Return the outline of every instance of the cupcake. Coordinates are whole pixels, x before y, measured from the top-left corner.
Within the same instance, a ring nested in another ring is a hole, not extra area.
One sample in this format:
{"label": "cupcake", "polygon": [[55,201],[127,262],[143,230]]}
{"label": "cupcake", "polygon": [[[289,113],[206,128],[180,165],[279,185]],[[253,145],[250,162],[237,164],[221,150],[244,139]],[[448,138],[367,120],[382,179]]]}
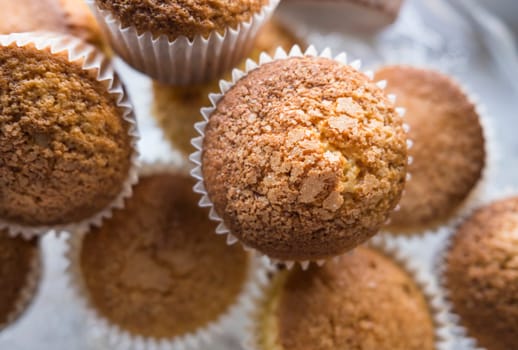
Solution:
{"label": "cupcake", "polygon": [[515,197],[493,203],[477,210],[461,224],[452,238],[443,260],[443,284],[448,292],[453,313],[457,315],[460,325],[467,329],[467,334],[475,339],[480,347],[490,350],[503,350],[518,349],[518,340],[516,333],[518,326],[518,305],[516,301],[518,294],[518,198]]}
{"label": "cupcake", "polygon": [[387,66],[380,69],[376,74],[376,79],[387,81],[387,91],[398,95],[398,104],[406,109],[405,122],[410,126],[409,137],[413,142],[413,147],[409,152],[414,162],[408,167],[413,179],[406,185],[405,192],[400,203],[400,210],[392,215],[388,231],[402,233],[413,233],[436,228],[455,216],[480,181],[485,165],[486,156],[484,135],[479,115],[475,106],[457,84],[448,77],[432,70],[414,68],[407,66]]}
{"label": "cupcake", "polygon": [[30,240],[25,240],[19,237],[13,238],[8,235],[7,231],[4,230],[0,232],[0,330],[16,321],[31,303],[36,293],[39,280],[40,270],[40,256],[36,239]]}
{"label": "cupcake", "polygon": [[392,24],[397,20],[403,0],[283,0],[279,8],[279,15],[282,20],[290,22],[294,20],[318,26],[319,29],[333,32],[340,31],[349,31],[357,34],[373,34],[382,29]]}
{"label": "cupcake", "polygon": [[0,100],[2,112],[0,119],[0,221],[0,227],[8,227],[12,233],[43,233],[52,228],[64,229],[70,225],[97,223],[112,207],[121,205],[122,197],[128,195],[135,177],[134,173],[136,133],[134,115],[125,97],[123,88],[108,62],[97,50],[77,39],[70,37],[28,33],[0,36]]}
{"label": "cupcake", "polygon": [[[217,90],[219,80],[215,80],[210,82],[198,85],[177,87],[161,84],[156,81],[153,85],[154,98],[153,111],[153,115],[161,126],[172,145],[186,155],[192,153],[194,149],[190,142],[197,135],[193,125],[203,119],[200,113],[200,108],[207,106],[210,102],[208,95]],[[292,35],[292,34],[273,20],[267,23],[261,30],[257,38],[255,46],[251,55],[252,59],[258,59],[261,52],[267,52],[272,55],[279,46],[288,51],[294,45],[306,46]]]}
{"label": "cupcake", "polygon": [[[207,218],[205,211],[197,206],[196,195],[192,193],[193,180],[186,175],[158,169],[142,177],[123,210],[119,210],[99,228],[91,229],[82,239],[76,235],[70,243],[71,276],[73,285],[93,315],[95,325],[107,339],[117,339],[131,349],[150,348],[154,344],[163,343],[175,349],[194,341],[207,340],[207,334],[211,334],[242,306],[253,279],[253,261],[241,248],[228,246],[224,237],[211,235],[215,225]],[[145,346],[137,347],[138,339],[144,339]]]}
{"label": "cupcake", "polygon": [[406,137],[401,119],[391,101],[371,79],[351,66],[329,58],[304,55],[296,58],[294,49],[292,57],[276,59],[251,70],[233,84],[221,84],[225,94],[211,97],[215,108],[202,110],[207,121],[196,126],[204,135],[193,142],[200,151],[190,158],[199,165],[192,174],[200,180],[195,190],[205,195],[200,204],[214,207],[213,216],[224,221],[217,232],[231,234],[246,246],[254,249],[274,259],[291,262],[326,259],[344,253],[373,236],[385,221],[399,200],[404,186],[407,160]]}
{"label": "cupcake", "polygon": [[2,10],[0,13],[0,34],[7,34],[19,32],[48,31],[73,35],[99,47],[103,47],[103,38],[99,27],[84,1],[80,0],[0,0],[0,6]]}
{"label": "cupcake", "polygon": [[114,50],[134,68],[163,83],[174,85],[187,85],[198,84],[216,79],[237,65],[250,51],[257,32],[273,11],[279,0],[255,0],[209,1],[205,0],[183,1],[173,0],[163,3],[135,0],[87,0],[92,6],[109,34]]}
{"label": "cupcake", "polygon": [[306,272],[298,268],[278,273],[273,279],[269,287],[265,289],[253,317],[255,322],[249,346],[250,350],[321,350],[350,349],[401,350],[435,350],[438,342],[432,309],[424,293],[409,273],[391,259],[375,249],[359,247],[353,253],[340,257],[336,263],[331,263],[319,268],[313,264]]}

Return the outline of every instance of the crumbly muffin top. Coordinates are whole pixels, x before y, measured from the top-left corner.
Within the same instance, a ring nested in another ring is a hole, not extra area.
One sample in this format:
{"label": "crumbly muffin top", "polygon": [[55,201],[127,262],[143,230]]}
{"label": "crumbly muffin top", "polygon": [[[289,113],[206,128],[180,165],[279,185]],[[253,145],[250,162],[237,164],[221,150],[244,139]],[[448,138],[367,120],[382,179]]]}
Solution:
{"label": "crumbly muffin top", "polygon": [[103,42],[100,29],[84,0],[0,0],[0,7],[2,10],[0,13],[0,34],[6,34],[18,32],[22,32],[41,31],[42,30],[74,35],[95,45],[101,47]]}
{"label": "crumbly muffin top", "polygon": [[195,331],[220,317],[235,302],[244,285],[248,263],[247,255],[240,246],[227,246],[225,238],[214,234],[215,224],[208,219],[206,212],[197,206],[197,197],[192,191],[193,182],[189,177],[167,174],[158,174],[142,178],[135,190],[134,196],[126,202],[126,209],[116,211],[112,219],[108,220],[101,229],[94,229],[85,237],[80,261],[86,286],[92,303],[99,313],[120,327],[136,335],[158,338],[169,338]]}
{"label": "crumbly muffin top", "polygon": [[412,231],[430,228],[443,223],[452,217],[463,202],[469,195],[480,179],[485,165],[485,141],[479,118],[474,106],[456,83],[446,76],[434,71],[414,68],[406,66],[390,66],[380,69],[376,74],[376,78],[388,81],[387,91],[397,94],[397,104],[407,109],[405,120],[410,126],[409,137],[414,141],[414,147],[409,151],[414,160],[409,169],[413,179],[408,182],[400,204],[401,210],[392,215],[391,230]]}
{"label": "crumbly muffin top", "polygon": [[37,247],[36,240],[27,241],[22,238],[13,238],[9,237],[6,231],[0,231],[0,328],[8,321],[8,317],[15,311],[15,307],[28,280],[28,277],[31,271],[33,260],[37,255]]}
{"label": "crumbly muffin top", "polygon": [[467,328],[470,335],[478,340],[479,344],[485,348],[495,350],[518,349],[518,339],[516,335],[518,324],[518,198],[512,198],[491,204],[478,210],[461,225],[453,238],[452,245],[446,256],[446,267],[445,271],[446,283],[453,306],[453,311],[461,317],[461,323]]}
{"label": "crumbly muffin top", "polygon": [[407,163],[406,138],[400,118],[382,91],[364,75],[350,67],[329,59],[305,57],[279,60],[263,65],[251,72],[226,93],[211,116],[205,132],[202,168],[206,188],[216,210],[233,233],[244,243],[274,258],[293,260],[319,259],[336,255],[352,248],[372,236],[385,221],[400,197],[404,184]]}
{"label": "crumbly muffin top", "polygon": [[341,349],[354,350],[377,349],[404,350],[435,350],[435,335],[433,319],[425,297],[411,277],[390,259],[374,250],[360,247],[350,254],[342,257],[337,263],[329,263],[320,269],[313,265],[307,272],[297,269],[292,272],[288,272],[282,287],[277,292],[278,304],[271,317],[277,318],[268,331],[275,333],[278,349],[287,350],[330,350]]}
{"label": "crumbly muffin top", "polygon": [[128,173],[132,151],[127,122],[123,120],[114,98],[108,94],[106,86],[95,79],[94,73],[84,71],[79,62],[70,63],[65,54],[51,54],[49,50],[38,50],[32,46],[18,47],[12,45],[0,48],[0,199],[0,218],[26,225],[50,225],[63,224],[88,218],[108,206],[120,192]]}
{"label": "crumbly muffin top", "polygon": [[97,5],[101,8],[110,11],[115,17],[119,19],[124,27],[135,26],[139,33],[150,32],[155,36],[166,35],[171,41],[180,36],[185,36],[192,40],[199,35],[207,37],[214,32],[222,33],[229,28],[237,28],[239,24],[250,20],[254,14],[259,13],[263,7],[268,4],[270,0],[163,0],[159,1],[155,0],[146,1],[136,0],[96,0]]}

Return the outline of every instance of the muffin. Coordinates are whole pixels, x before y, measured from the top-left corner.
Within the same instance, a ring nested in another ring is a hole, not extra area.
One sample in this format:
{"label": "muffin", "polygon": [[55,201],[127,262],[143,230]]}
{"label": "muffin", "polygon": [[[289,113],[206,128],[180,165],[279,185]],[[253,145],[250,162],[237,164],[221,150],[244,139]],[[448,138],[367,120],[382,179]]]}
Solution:
{"label": "muffin", "polygon": [[[58,228],[65,225],[96,221],[130,192],[135,153],[134,148],[135,139],[134,118],[121,86],[110,65],[101,54],[92,47],[72,37],[60,37],[32,34],[14,34],[9,36],[0,36],[0,99],[2,113],[0,117],[0,210],[1,226],[7,226],[15,233],[26,229],[44,232],[50,228]],[[103,76],[98,76],[98,71],[103,71]]]}
{"label": "muffin", "polygon": [[410,233],[433,229],[453,218],[466,201],[481,179],[486,160],[484,134],[476,108],[459,86],[448,77],[435,71],[404,66],[387,66],[380,69],[376,74],[376,79],[388,81],[387,91],[398,95],[398,105],[406,108],[405,122],[410,126],[409,137],[413,142],[413,146],[409,153],[414,162],[408,167],[412,178],[406,186],[400,205],[401,210],[392,214],[389,230],[393,232]]}
{"label": "muffin", "polygon": [[279,0],[234,0],[228,1],[218,0],[212,1],[200,0],[188,1],[170,0],[160,3],[136,0],[88,0],[107,29],[113,46],[117,53],[136,69],[163,83],[174,85],[188,85],[204,83],[218,78],[235,66],[250,52],[257,32],[273,11]]}
{"label": "muffin", "polygon": [[[218,90],[218,85],[219,79],[214,81],[199,85],[178,87],[165,85],[157,82],[153,84],[154,101],[153,108],[153,115],[165,133],[168,139],[174,147],[186,155],[191,154],[194,150],[190,142],[196,135],[194,124],[202,120],[200,109],[210,104],[209,94]],[[265,52],[273,55],[277,47],[281,47],[285,50],[289,50],[296,44],[305,46],[302,42],[298,41],[291,33],[272,20],[267,23],[261,30],[257,38],[255,46],[251,55],[251,59],[258,60],[260,53]]]}
{"label": "muffin", "polygon": [[392,103],[380,88],[365,75],[352,67],[331,59],[321,57],[303,56],[275,60],[261,65],[248,73],[223,94],[214,108],[204,111],[207,121],[202,138],[193,141],[202,150],[191,158],[201,166],[193,172],[202,182],[196,189],[206,195],[201,204],[212,204],[216,214],[225,222],[220,231],[226,230],[247,246],[275,259],[286,261],[314,261],[331,257],[346,252],[374,235],[385,221],[399,200],[404,186],[407,160],[406,137],[401,120]]}
{"label": "muffin", "polygon": [[358,350],[362,349],[391,350],[436,350],[435,326],[432,313],[425,296],[411,276],[391,259],[374,249],[359,247],[353,253],[340,257],[337,263],[330,263],[320,268],[313,264],[308,271],[297,269],[281,272],[274,277],[270,287],[266,289],[254,316],[255,320],[253,340],[253,350],[333,350],[337,349]]}
{"label": "muffin", "polygon": [[103,47],[103,40],[100,29],[94,17],[89,10],[86,4],[81,0],[40,0],[36,1],[32,0],[0,0],[0,8],[2,8],[0,15],[0,34],[7,34],[19,32],[48,31],[73,35],[99,47]]}
{"label": "muffin", "polygon": [[13,238],[8,235],[7,231],[0,231],[0,329],[4,328],[16,320],[26,309],[32,300],[36,292],[38,282],[39,268],[39,254],[36,240],[25,240],[19,237]]}
{"label": "muffin", "polygon": [[518,340],[515,333],[518,328],[518,305],[516,301],[518,294],[518,198],[515,197],[493,203],[476,211],[462,223],[453,237],[443,263],[444,285],[449,293],[449,297],[454,313],[460,316],[460,324],[466,328],[469,335],[477,340],[478,345],[489,350],[503,350],[518,349]]}
{"label": "muffin", "polygon": [[286,21],[291,21],[296,20],[318,26],[319,29],[333,32],[340,31],[345,31],[354,32],[354,34],[373,34],[383,29],[392,24],[397,20],[403,0],[283,0],[279,8],[279,14],[282,19]]}
{"label": "muffin", "polygon": [[244,291],[252,261],[244,251],[236,246],[228,246],[224,237],[211,235],[215,225],[208,219],[205,211],[197,206],[196,195],[192,193],[193,180],[186,175],[160,171],[142,177],[134,192],[134,196],[128,200],[125,209],[116,211],[111,219],[107,220],[102,227],[90,230],[79,245],[71,251],[72,274],[80,293],[87,299],[89,307],[101,318],[108,322],[110,329],[105,329],[108,335],[120,328],[128,339],[144,338],[150,341],[182,342],[182,337],[194,334],[218,322],[236,306]]}

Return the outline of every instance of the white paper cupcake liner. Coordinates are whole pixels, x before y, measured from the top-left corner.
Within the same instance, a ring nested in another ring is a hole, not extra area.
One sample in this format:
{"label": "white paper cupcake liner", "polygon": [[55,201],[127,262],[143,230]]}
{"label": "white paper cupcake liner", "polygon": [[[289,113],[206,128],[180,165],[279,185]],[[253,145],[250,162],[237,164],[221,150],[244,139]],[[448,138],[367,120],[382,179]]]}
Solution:
{"label": "white paper cupcake liner", "polygon": [[518,197],[518,188],[506,188],[502,190],[488,194],[484,201],[477,207],[472,208],[459,218],[454,226],[441,228],[446,238],[442,242],[438,253],[435,258],[434,265],[435,274],[439,282],[439,286],[442,290],[443,295],[446,308],[446,317],[451,325],[452,333],[457,339],[457,343],[463,346],[462,350],[489,350],[482,347],[478,344],[477,340],[469,336],[469,332],[462,324],[461,317],[454,312],[453,302],[451,301],[446,274],[446,262],[447,256],[452,246],[452,241],[457,232],[458,228],[475,213],[478,209],[497,201],[513,197]]}
{"label": "white paper cupcake liner", "polygon": [[[475,108],[483,133],[485,152],[485,164],[480,178],[469,194],[464,200],[451,217],[435,227],[401,232],[384,228],[380,234],[401,242],[409,242],[426,240],[438,235],[446,230],[450,230],[459,224],[459,220],[465,216],[483,203],[488,192],[491,179],[493,179],[497,170],[500,157],[500,151],[492,118],[487,109],[478,96],[455,80],[450,77],[454,83],[458,86],[469,101]],[[434,68],[424,68],[428,70]]]}
{"label": "white paper cupcake liner", "polygon": [[[247,277],[242,289],[235,302],[216,320],[191,333],[169,339],[158,339],[143,337],[129,333],[100,315],[90,301],[88,291],[83,279],[79,260],[83,239],[87,232],[78,232],[68,237],[66,255],[68,262],[67,272],[68,284],[76,296],[85,314],[91,331],[99,341],[104,342],[109,349],[130,350],[173,350],[206,349],[214,338],[224,332],[232,323],[237,318],[244,316],[251,308],[253,304],[252,300],[256,297],[267,280],[267,273],[271,268],[264,259],[259,259],[249,254],[249,264]],[[139,173],[142,177],[160,173],[180,173],[188,176],[188,170],[184,168],[179,168],[166,163],[156,163],[143,166]]]}
{"label": "white paper cupcake liner", "polygon": [[139,138],[136,118],[131,104],[121,82],[108,59],[96,48],[74,37],[65,35],[46,32],[38,32],[36,33],[25,33],[5,35],[0,35],[0,46],[8,46],[14,44],[20,47],[33,45],[39,50],[49,49],[52,54],[67,52],[69,62],[82,61],[82,70],[95,72],[98,81],[105,84],[108,93],[116,98],[117,106],[123,111],[122,117],[128,124],[128,134],[131,139],[132,152],[130,169],[120,192],[108,206],[98,213],[91,217],[78,222],[73,222],[60,225],[51,225],[31,226],[0,219],[0,229],[7,229],[12,236],[20,235],[28,239],[35,236],[41,235],[53,230],[57,232],[85,230],[91,225],[99,226],[104,219],[111,216],[113,209],[124,207],[124,199],[132,195],[132,186],[137,182],[138,160],[137,142]]}
{"label": "white paper cupcake liner", "polygon": [[[299,264],[306,270],[310,263],[314,262],[320,265],[324,264],[328,259],[298,261],[290,260],[279,260],[268,257],[263,253],[239,241],[231,232],[215,209],[213,204],[206,190],[202,170],[202,163],[203,143],[205,135],[205,129],[213,112],[215,111],[218,103],[229,90],[241,79],[251,71],[262,65],[275,60],[285,59],[291,57],[300,57],[304,56],[321,57],[335,60],[341,64],[348,65],[360,72],[361,61],[357,60],[348,63],[346,53],[341,53],[336,56],[333,55],[330,49],[325,49],[320,53],[316,50],[314,46],[310,45],[305,52],[302,52],[299,46],[295,44],[288,54],[281,47],[277,48],[274,56],[272,57],[265,52],[260,54],[258,63],[250,59],[246,61],[245,72],[236,68],[232,72],[232,81],[221,80],[219,86],[221,92],[208,95],[213,106],[200,109],[204,120],[195,124],[195,128],[200,136],[193,138],[191,143],[196,150],[189,158],[194,165],[191,175],[198,181],[193,190],[202,196],[199,202],[200,207],[206,207],[210,209],[209,215],[210,219],[219,223],[216,230],[216,234],[227,236],[227,243],[230,245],[240,242],[246,250],[252,252],[256,255],[268,259],[271,264],[283,264],[290,270],[295,264]],[[375,84],[381,89],[385,89],[386,85],[386,81],[380,81]],[[405,114],[405,109],[397,107],[396,112],[403,118]],[[396,104],[396,96],[392,94],[386,95],[392,103]],[[364,74],[372,80],[373,76],[373,71],[365,71]],[[407,148],[410,149],[414,143],[410,140],[407,140]],[[404,124],[404,128],[407,133],[410,129],[408,125]],[[412,178],[408,172],[406,180],[408,181]],[[409,163],[413,160],[409,157],[408,161]],[[399,210],[396,206],[395,210]]]}
{"label": "white paper cupcake liner", "polygon": [[[408,272],[417,284],[427,301],[433,320],[435,327],[435,346],[436,350],[455,350],[452,330],[449,323],[448,313],[444,298],[440,290],[430,282],[433,278],[419,263],[403,253],[397,244],[381,237],[376,237],[368,242],[365,246],[376,249],[391,258],[406,271]],[[260,296],[254,300],[254,307],[248,315],[250,320],[250,326],[247,330],[244,346],[246,350],[266,350],[260,346],[258,337],[260,333],[260,315],[265,296],[272,286],[271,283],[263,285]],[[270,283],[274,280],[270,278]]]}
{"label": "white paper cupcake liner", "polygon": [[205,38],[199,34],[192,40],[185,36],[180,36],[171,42],[166,34],[156,37],[150,32],[139,33],[135,26],[124,27],[120,21],[110,11],[99,8],[94,0],[86,0],[107,32],[114,50],[128,63],[136,69],[161,82],[172,85],[187,85],[196,84],[217,79],[236,66],[251,51],[255,37],[261,27],[271,16],[280,0],[272,0],[246,22],[241,23],[235,28],[227,28],[222,35],[215,31]]}
{"label": "white paper cupcake liner", "polygon": [[0,325],[0,332],[5,330],[18,321],[25,312],[31,305],[37,294],[42,277],[43,272],[43,268],[42,264],[43,262],[40,244],[42,242],[38,240],[37,244],[36,251],[31,262],[30,270],[27,276],[25,285],[21,291],[13,309],[7,318],[6,322]]}

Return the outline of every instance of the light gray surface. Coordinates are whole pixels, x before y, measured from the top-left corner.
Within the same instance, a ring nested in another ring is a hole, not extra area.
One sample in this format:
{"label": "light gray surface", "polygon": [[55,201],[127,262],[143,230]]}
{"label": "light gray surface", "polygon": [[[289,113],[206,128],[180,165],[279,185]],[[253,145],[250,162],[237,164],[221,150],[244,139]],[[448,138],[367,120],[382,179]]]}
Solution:
{"label": "light gray surface", "polygon": [[[305,35],[318,43],[317,47],[330,46],[338,50],[347,50],[354,56],[365,58],[368,65],[374,66],[386,62],[405,62],[436,67],[455,76],[475,93],[486,107],[494,126],[500,148],[500,160],[493,177],[489,179],[491,191],[497,191],[516,184],[518,180],[518,95],[496,67],[481,37],[475,34],[472,23],[464,20],[441,1],[436,0],[428,1],[417,0],[408,2],[397,25],[380,37],[369,40],[366,44],[346,35],[330,35],[322,37],[313,31]],[[92,337],[85,325],[85,320],[73,296],[67,289],[64,275],[63,240],[49,235],[43,242],[45,257],[45,278],[37,300],[21,321],[0,335],[0,350],[82,350],[107,349],[100,342]],[[117,65],[127,84],[136,107],[142,133],[141,147],[143,159],[151,161],[159,159],[179,161],[179,157],[169,148],[160,131],[149,116],[151,99],[150,81],[118,61]],[[441,237],[432,237],[425,241],[417,240],[402,246],[429,270]],[[209,349],[239,349],[239,342],[237,334],[241,333],[238,320],[234,329]],[[428,15],[423,17],[424,10]],[[460,345],[454,348],[460,350]]]}

